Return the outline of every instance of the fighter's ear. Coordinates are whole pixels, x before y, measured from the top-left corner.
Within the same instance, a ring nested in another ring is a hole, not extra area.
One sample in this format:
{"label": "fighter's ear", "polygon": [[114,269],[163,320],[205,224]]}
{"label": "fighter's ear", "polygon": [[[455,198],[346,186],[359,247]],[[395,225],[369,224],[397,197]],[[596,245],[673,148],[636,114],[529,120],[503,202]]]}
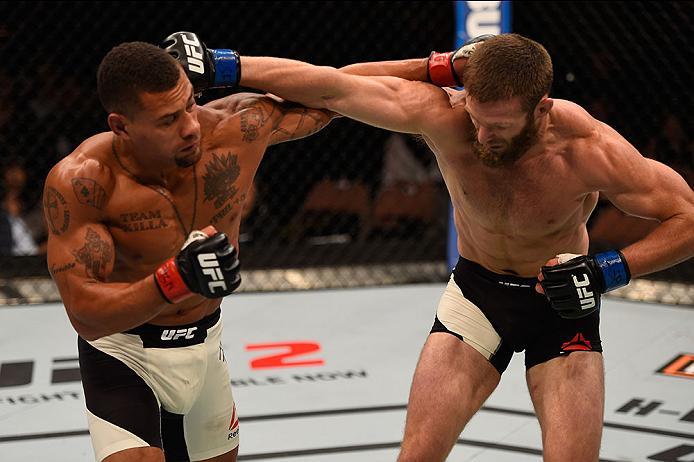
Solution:
{"label": "fighter's ear", "polygon": [[553,105],[553,99],[549,98],[548,96],[544,96],[536,106],[534,112],[534,117],[537,118],[543,117],[549,113]]}
{"label": "fighter's ear", "polygon": [[122,137],[126,139],[129,138],[128,127],[128,121],[127,117],[121,114],[113,112],[108,115],[107,120],[108,124],[110,128],[116,136]]}

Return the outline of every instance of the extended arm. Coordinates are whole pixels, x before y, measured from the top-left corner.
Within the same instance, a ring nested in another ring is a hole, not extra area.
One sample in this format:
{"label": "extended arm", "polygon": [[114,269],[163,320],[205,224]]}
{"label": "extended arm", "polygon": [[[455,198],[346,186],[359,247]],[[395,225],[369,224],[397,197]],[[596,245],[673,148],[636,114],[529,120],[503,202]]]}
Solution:
{"label": "extended arm", "polygon": [[369,76],[391,76],[413,81],[429,81],[428,76],[428,58],[420,58],[416,59],[410,59],[393,61],[368,62],[352,64],[339,68],[339,71],[354,75]]}
{"label": "extended arm", "polygon": [[255,141],[261,133],[269,136],[269,144],[272,145],[305,137],[318,132],[328,124],[337,114],[331,111],[323,109],[313,109],[283,100],[270,94],[264,95],[252,93],[238,93],[210,102],[205,106],[225,112],[230,119],[222,122],[221,128],[216,131],[222,136],[227,135],[235,137],[240,129],[243,136],[243,140],[249,142]]}
{"label": "extended arm", "polygon": [[328,109],[375,126],[401,132],[425,134],[428,128],[439,126],[438,114],[450,109],[447,93],[420,82],[412,82],[392,77],[364,77],[341,72],[334,68],[314,66],[301,62],[276,58],[239,57],[237,53],[230,50],[208,50],[195,34],[187,32],[178,32],[168,37],[164,43],[167,51],[181,63],[194,86],[196,93],[207,88],[245,86],[264,90],[286,99],[311,107]]}
{"label": "extended arm", "polygon": [[437,111],[450,109],[447,95],[438,88],[419,82],[412,82],[392,77],[366,77],[348,74],[331,67],[311,65],[307,63],[279,58],[253,57],[241,57],[242,74],[241,85],[265,90],[287,99],[311,107],[325,108],[371,125],[395,131],[410,133],[425,133],[428,123],[437,116]]}
{"label": "extended arm", "polygon": [[430,82],[440,87],[455,86],[462,86],[462,78],[465,65],[477,46],[482,42],[494,36],[487,34],[472,38],[466,42],[457,51],[442,53],[432,52],[428,58],[375,62],[358,63],[342,67],[340,70],[349,74],[367,76],[392,76],[408,80]]}

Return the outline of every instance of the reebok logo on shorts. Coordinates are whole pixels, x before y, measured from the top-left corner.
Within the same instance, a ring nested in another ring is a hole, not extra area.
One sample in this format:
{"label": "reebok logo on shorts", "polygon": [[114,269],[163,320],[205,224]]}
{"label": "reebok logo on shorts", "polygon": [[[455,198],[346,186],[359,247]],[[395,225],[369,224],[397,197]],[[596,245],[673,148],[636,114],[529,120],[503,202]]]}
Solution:
{"label": "reebok logo on shorts", "polygon": [[592,351],[591,342],[585,339],[582,333],[577,333],[570,341],[562,344],[561,350],[565,352],[574,351]]}
{"label": "reebok logo on shorts", "polygon": [[231,439],[236,437],[238,435],[239,429],[239,422],[235,407],[236,406],[234,406],[232,414],[230,421],[229,430],[230,434],[229,432],[227,439]]}

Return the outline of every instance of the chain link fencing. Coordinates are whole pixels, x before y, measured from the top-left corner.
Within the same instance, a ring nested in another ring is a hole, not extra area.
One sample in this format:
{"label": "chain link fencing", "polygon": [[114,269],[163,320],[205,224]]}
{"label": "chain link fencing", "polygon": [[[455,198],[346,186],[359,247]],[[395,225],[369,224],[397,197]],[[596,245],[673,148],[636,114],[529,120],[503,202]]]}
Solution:
{"label": "chain link fencing", "polygon": [[[543,44],[553,58],[554,70],[553,97],[571,100],[581,105],[592,115],[616,129],[644,155],[669,165],[684,177],[690,187],[694,186],[694,93],[691,88],[694,73],[694,2],[515,2],[513,30]],[[658,224],[653,221],[627,216],[606,201],[601,201],[589,222],[592,252],[624,247],[647,235]],[[637,300],[658,301],[669,303],[694,304],[694,261],[690,260],[667,270],[647,276],[645,281],[635,282],[613,294]]]}
{"label": "chain link fencing", "polygon": [[[47,170],[86,138],[108,128],[96,95],[95,71],[102,57],[117,43],[139,40],[156,43],[175,30],[195,30],[211,48],[236,48],[241,54],[279,56],[339,67],[356,62],[422,57],[451,48],[455,31],[453,3],[432,2],[183,2],[0,2],[0,166],[2,173],[0,224],[0,303],[57,301],[59,296],[48,278],[43,248],[47,231],[41,213],[41,191]],[[433,156],[424,144],[409,136],[397,135],[342,118],[311,138],[269,148],[256,177],[254,205],[242,224],[241,243],[245,272],[242,290],[279,290],[445,281],[448,199]],[[694,148],[691,112],[694,96],[688,85],[694,80],[694,2],[515,2],[513,14],[513,30],[543,43],[553,57],[555,69],[554,97],[572,99],[626,136],[642,153],[673,166],[691,182]],[[653,223],[620,214],[603,202],[590,222],[595,249],[626,245],[652,229]],[[684,283],[685,291],[674,303],[691,298],[687,284],[694,283],[693,265],[686,263],[653,278]],[[202,102],[224,95],[223,90],[206,93]]]}

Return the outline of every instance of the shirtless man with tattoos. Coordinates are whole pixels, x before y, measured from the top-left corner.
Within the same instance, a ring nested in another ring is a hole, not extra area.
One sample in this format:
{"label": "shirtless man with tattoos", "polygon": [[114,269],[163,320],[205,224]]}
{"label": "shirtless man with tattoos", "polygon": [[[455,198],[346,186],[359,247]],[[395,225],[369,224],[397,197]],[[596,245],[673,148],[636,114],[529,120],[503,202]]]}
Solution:
{"label": "shirtless man with tattoos", "polygon": [[[110,462],[179,460],[235,462],[238,446],[238,421],[221,343],[220,301],[240,285],[237,248],[241,213],[254,175],[268,146],[313,134],[331,121],[332,113],[289,105],[268,95],[240,93],[197,107],[194,97],[207,82],[191,81],[173,56],[195,46],[171,35],[167,50],[142,42],[123,43],[113,49],[103,58],[98,71],[98,92],[112,130],[89,138],[51,170],[44,186],[44,210],[49,227],[48,264],[78,338],[79,357],[90,431],[97,460]],[[232,80],[239,75],[229,75],[230,66],[218,65],[217,72]],[[232,55],[224,57],[230,62],[239,58]]]}

